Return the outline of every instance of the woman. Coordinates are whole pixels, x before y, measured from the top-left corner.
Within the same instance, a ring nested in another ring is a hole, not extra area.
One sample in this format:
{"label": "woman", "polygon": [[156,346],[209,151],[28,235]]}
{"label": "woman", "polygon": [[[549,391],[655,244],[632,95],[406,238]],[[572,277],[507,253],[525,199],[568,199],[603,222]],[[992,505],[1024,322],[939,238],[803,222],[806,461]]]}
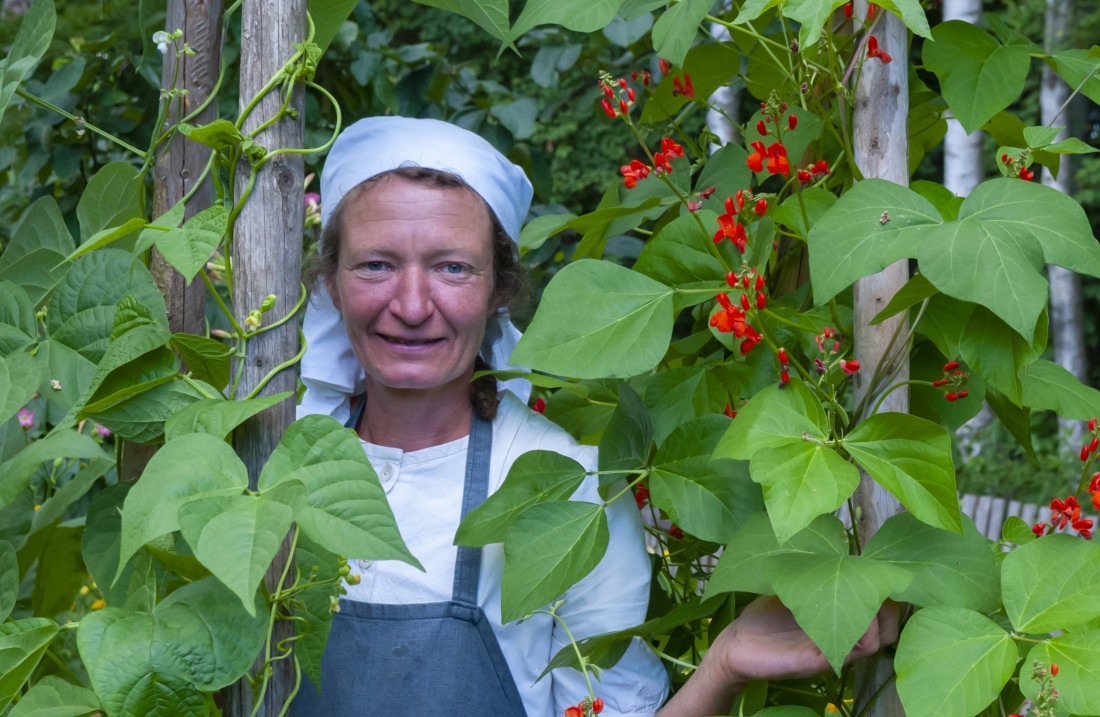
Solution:
{"label": "woman", "polygon": [[[357,431],[384,487],[406,543],[425,568],[423,573],[405,564],[358,562],[362,582],[351,587],[334,621],[323,663],[322,693],[305,684],[294,707],[297,715],[384,714],[392,711],[407,715],[559,715],[588,694],[583,675],[563,668],[536,682],[550,658],[567,642],[562,625],[542,613],[518,623],[500,623],[501,545],[456,549],[452,541],[460,519],[501,484],[515,458],[530,450],[557,450],[595,471],[596,453],[524,405],[527,394],[522,383],[500,393],[493,378],[470,384],[476,368],[503,368],[518,336],[506,310],[523,293],[514,244],[532,195],[524,173],[476,135],[440,121],[373,117],[350,126],[333,146],[322,175],[323,233],[317,296],[307,313],[303,411],[334,414]],[[783,609],[762,601],[725,631],[693,680],[661,712],[666,715],[725,713],[736,690],[748,679],[813,673],[827,665]],[[601,565],[567,593],[559,613],[576,639],[644,622],[650,571],[637,512],[622,500],[608,507],[610,544]],[[668,693],[664,669],[644,644],[637,640],[613,669],[605,670],[596,688],[608,714],[651,715]],[[573,498],[598,502],[596,478],[589,478]],[[867,636],[868,646],[877,647],[876,635]]]}

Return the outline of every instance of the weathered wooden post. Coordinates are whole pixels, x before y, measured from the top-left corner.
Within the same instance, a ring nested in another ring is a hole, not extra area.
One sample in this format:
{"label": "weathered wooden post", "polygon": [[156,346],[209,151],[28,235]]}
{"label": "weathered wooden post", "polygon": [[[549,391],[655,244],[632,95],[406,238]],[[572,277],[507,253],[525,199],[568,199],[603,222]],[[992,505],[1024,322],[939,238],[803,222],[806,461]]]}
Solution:
{"label": "weathered wooden post", "polygon": [[[874,33],[881,48],[892,56],[892,62],[885,64],[875,59],[865,59],[855,95],[854,122],[854,159],[865,178],[877,177],[908,186],[908,30],[894,14],[881,11]],[[908,354],[904,342],[907,320],[905,313],[872,327],[869,322],[908,280],[908,261],[901,260],[877,274],[857,280],[854,290],[854,333],[855,357],[862,363],[856,384],[856,403],[860,401],[869,389],[869,379],[876,372],[894,377],[892,382],[908,380]],[[892,660],[880,655],[857,668],[855,712],[871,717],[901,717],[904,713],[896,692]],[[901,511],[900,502],[863,473],[854,499],[858,514],[854,518],[861,542],[865,543],[889,517]],[[881,411],[908,412],[908,390],[898,389],[885,398]],[[868,5],[863,1],[856,3],[856,17],[866,17]]]}
{"label": "weathered wooden post", "polygon": [[[300,298],[303,220],[303,162],[301,154],[284,154],[268,161],[260,170],[250,197],[236,221],[231,253],[234,313],[241,324],[250,310],[259,308],[268,294],[278,297],[273,308],[265,317],[268,321],[288,315]],[[240,91],[242,110],[295,53],[294,43],[303,43],[306,33],[306,0],[245,0],[242,9]],[[248,468],[252,485],[284,432],[294,419],[296,401],[292,397],[243,424],[235,433],[236,450]],[[293,320],[249,339],[238,396],[242,397],[256,388],[272,369],[294,358],[299,348],[298,321]],[[295,89],[289,105],[298,112],[293,118],[288,114],[259,133],[255,141],[269,152],[281,148],[301,148],[303,140],[302,91]],[[294,685],[294,660],[284,659],[272,663],[273,673],[259,714],[276,717]],[[283,101],[278,90],[268,93],[244,122],[243,131],[251,132],[277,115]],[[246,680],[231,687],[224,714],[234,717],[250,715],[253,698]],[[297,389],[297,366],[278,372],[262,390],[262,396]],[[266,577],[268,589],[272,590],[287,561],[288,546],[285,542]],[[238,198],[244,192],[249,178],[249,167],[243,161],[236,174],[235,187]],[[277,619],[272,638],[273,645],[290,634],[290,623]]]}

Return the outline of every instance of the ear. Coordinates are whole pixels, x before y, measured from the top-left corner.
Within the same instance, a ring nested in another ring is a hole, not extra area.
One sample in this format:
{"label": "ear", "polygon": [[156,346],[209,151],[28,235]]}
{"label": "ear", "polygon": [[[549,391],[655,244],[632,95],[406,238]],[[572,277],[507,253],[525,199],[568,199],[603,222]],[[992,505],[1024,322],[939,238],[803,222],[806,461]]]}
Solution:
{"label": "ear", "polygon": [[324,285],[337,311],[342,313],[342,309],[339,292],[334,279],[330,277],[324,277]]}

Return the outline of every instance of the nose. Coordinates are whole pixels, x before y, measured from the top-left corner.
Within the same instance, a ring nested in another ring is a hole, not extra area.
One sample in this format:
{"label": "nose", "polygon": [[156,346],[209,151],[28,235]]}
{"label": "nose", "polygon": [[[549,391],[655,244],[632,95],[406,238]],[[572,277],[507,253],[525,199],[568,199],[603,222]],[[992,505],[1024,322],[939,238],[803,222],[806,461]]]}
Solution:
{"label": "nose", "polygon": [[429,278],[424,272],[417,268],[411,268],[400,271],[395,278],[396,286],[389,305],[390,312],[395,316],[408,325],[415,326],[421,324],[430,317],[434,309]]}

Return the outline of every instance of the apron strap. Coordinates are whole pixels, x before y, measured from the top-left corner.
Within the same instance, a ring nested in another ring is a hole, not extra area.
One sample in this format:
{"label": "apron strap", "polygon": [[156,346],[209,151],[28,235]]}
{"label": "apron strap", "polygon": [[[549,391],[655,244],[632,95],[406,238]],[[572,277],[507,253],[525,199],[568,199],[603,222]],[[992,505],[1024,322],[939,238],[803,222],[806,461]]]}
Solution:
{"label": "apron strap", "polygon": [[[492,449],[492,423],[475,414],[472,418],[471,427],[467,450],[467,458],[461,518],[465,518],[469,512],[483,503],[487,496],[489,479],[490,460]],[[481,547],[459,546],[456,561],[452,600],[471,605],[477,605],[482,551]]]}

